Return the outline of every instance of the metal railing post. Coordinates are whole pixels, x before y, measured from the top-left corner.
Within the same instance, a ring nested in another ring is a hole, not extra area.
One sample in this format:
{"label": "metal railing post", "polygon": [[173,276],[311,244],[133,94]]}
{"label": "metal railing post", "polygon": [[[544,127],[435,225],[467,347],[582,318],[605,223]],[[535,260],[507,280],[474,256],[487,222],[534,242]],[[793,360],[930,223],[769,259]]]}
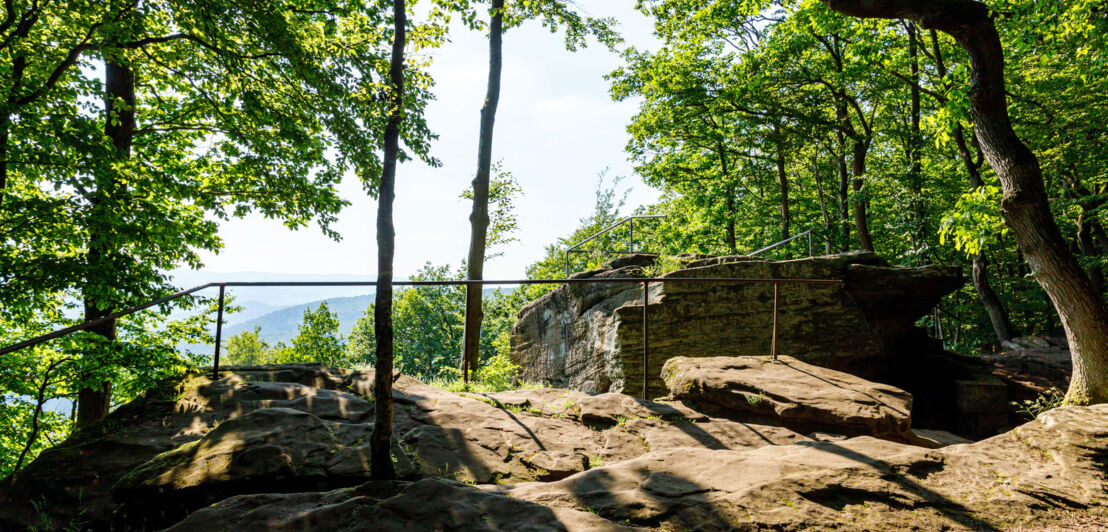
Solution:
{"label": "metal railing post", "polygon": [[808,249],[808,253],[809,257],[813,257],[812,239],[811,230],[807,231],[806,230],[807,237]]}
{"label": "metal railing post", "polygon": [[649,342],[648,325],[649,281],[643,280],[643,303],[642,320],[643,348],[642,359],[643,373],[642,396],[643,400],[649,400],[648,393],[649,359]]}
{"label": "metal railing post", "polygon": [[776,362],[778,358],[778,346],[777,348],[778,339],[778,283],[774,281],[773,286],[774,299],[773,297],[773,317],[772,328],[771,351],[771,359]]}
{"label": "metal railing post", "polygon": [[215,347],[213,365],[213,379],[219,379],[219,361],[220,357],[222,329],[226,286],[221,284],[219,288],[218,306],[215,341]]}
{"label": "metal railing post", "polygon": [[634,252],[634,218],[629,219],[629,252],[633,254]]}

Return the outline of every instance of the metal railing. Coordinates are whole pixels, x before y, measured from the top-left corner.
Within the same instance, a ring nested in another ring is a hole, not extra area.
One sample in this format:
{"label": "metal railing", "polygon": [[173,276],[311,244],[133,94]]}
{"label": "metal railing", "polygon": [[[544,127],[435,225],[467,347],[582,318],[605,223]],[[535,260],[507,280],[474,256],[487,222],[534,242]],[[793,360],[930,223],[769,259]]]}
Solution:
{"label": "metal railing", "polygon": [[[642,323],[642,352],[643,374],[642,397],[648,400],[649,350],[649,326],[648,322],[649,290],[652,283],[772,284],[773,290],[771,357],[776,361],[778,354],[778,286],[784,284],[832,285],[842,286],[844,281],[835,279],[714,278],[687,278],[675,277],[633,278],[586,278],[502,280],[408,281],[396,281],[391,284],[398,286],[445,286],[476,285],[479,291],[483,285],[510,286],[541,284],[631,283],[642,284],[643,296]],[[263,282],[213,282],[177,292],[152,301],[1,348],[0,355],[36,346],[57,338],[94,327],[157,305],[161,305],[209,288],[219,288],[216,330],[212,374],[213,378],[219,378],[219,368],[225,295],[227,287],[342,287],[374,287],[379,283],[370,281],[294,282],[267,281]],[[465,376],[468,381],[468,371]]]}
{"label": "metal railing", "polygon": [[[635,252],[635,244],[634,221],[645,219],[656,219],[665,218],[667,215],[634,215],[622,219],[612,224],[582,241],[575,244],[569,247],[565,250],[565,274],[567,278],[571,275],[570,258],[570,253],[588,253],[591,251],[597,251],[609,254],[628,255],[642,252]],[[628,250],[586,250],[576,249],[587,243],[615,229],[624,224],[628,224],[629,228]]]}
{"label": "metal railing", "polygon": [[793,241],[802,237],[807,237],[808,256],[813,257],[812,236],[812,230],[808,230],[775,243],[745,255],[745,257],[753,257],[763,252],[771,250]]}

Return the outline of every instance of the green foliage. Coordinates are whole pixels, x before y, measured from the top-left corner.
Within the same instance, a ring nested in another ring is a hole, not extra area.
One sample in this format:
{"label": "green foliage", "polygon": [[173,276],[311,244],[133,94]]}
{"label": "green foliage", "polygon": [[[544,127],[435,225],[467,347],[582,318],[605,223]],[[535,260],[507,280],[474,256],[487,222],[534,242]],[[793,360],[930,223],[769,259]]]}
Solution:
{"label": "green foliage", "polygon": [[[487,229],[486,246],[486,260],[501,256],[502,252],[489,253],[494,249],[518,241],[514,234],[518,229],[518,218],[515,212],[515,202],[522,193],[522,189],[512,173],[503,169],[502,162],[497,162],[492,166],[489,187],[490,222]],[[472,186],[461,194],[462,199],[473,200]]]}
{"label": "green foliage", "polygon": [[978,254],[984,249],[988,241],[995,241],[1009,233],[999,212],[1000,191],[998,187],[983,187],[978,190],[964,194],[958,201],[951,212],[943,218],[940,228],[940,244],[945,244],[948,240],[952,242],[955,248],[969,255]]}
{"label": "green foliage", "polygon": [[257,325],[253,331],[244,331],[227,339],[226,348],[227,363],[235,365],[254,365],[270,363],[269,355],[270,347],[260,336],[261,327]]}
{"label": "green foliage", "polygon": [[1065,393],[1055,388],[1051,388],[1032,400],[1027,400],[1017,403],[1013,403],[1020,411],[1031,419],[1035,419],[1041,414],[1045,412],[1064,405],[1065,399]]}
{"label": "green foliage", "polygon": [[299,327],[297,336],[293,338],[291,347],[294,352],[305,357],[310,357],[309,361],[318,362],[324,365],[335,367],[342,367],[348,364],[344,357],[344,348],[343,339],[339,331],[339,323],[336,315],[330,311],[324,301],[314,312],[310,308],[305,310],[303,321]]}

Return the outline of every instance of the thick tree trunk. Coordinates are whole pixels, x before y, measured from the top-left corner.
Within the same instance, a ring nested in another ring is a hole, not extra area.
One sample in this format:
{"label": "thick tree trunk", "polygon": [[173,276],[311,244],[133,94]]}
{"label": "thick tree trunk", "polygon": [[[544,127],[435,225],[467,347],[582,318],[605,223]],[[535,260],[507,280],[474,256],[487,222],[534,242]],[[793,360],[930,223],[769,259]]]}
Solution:
{"label": "thick tree trunk", "polygon": [[789,198],[789,185],[786,172],[786,164],[784,152],[783,141],[780,125],[774,124],[774,137],[776,152],[775,161],[778,177],[780,193],[781,198],[780,203],[782,231],[781,240],[787,239],[791,236],[790,223],[791,225]]}
{"label": "thick tree trunk", "polygon": [[1011,126],[1006,100],[1003,49],[987,5],[971,0],[825,0],[831,9],[851,16],[871,18],[912,18],[925,28],[932,28],[950,34],[969,55],[972,68],[970,91],[971,115],[977,136],[986,158],[1001,180],[1004,193],[1001,210],[1037,280],[1054,303],[1066,332],[1073,362],[1073,373],[1066,399],[1071,404],[1108,403],[1108,310],[1075,258],[1069,251],[1051,213],[1038,160],[1017,136]]}
{"label": "thick tree trunk", "polygon": [[868,227],[867,202],[862,192],[864,184],[865,163],[869,145],[862,139],[855,139],[852,152],[852,179],[854,223],[859,238],[860,248],[865,251],[875,251]]}
{"label": "thick tree trunk", "polygon": [[404,53],[406,37],[406,0],[393,0],[394,31],[389,81],[391,88],[391,109],[384,133],[383,165],[378,194],[377,233],[378,259],[378,274],[374,309],[376,354],[374,387],[375,415],[374,427],[371,439],[371,477],[380,480],[393,479],[395,475],[391,452],[392,427],[393,417],[392,383],[394,344],[392,315],[393,293],[393,266],[395,246],[395,233],[393,221],[393,208],[400,127],[403,117],[404,77]]}
{"label": "thick tree trunk", "polygon": [[[502,62],[503,0],[492,0],[489,43],[489,67],[486,98],[481,113],[478,154],[478,169],[473,183],[473,206],[471,216],[471,240],[468,258],[468,280],[483,280],[483,269],[486,252],[486,243],[489,220],[488,207],[494,125],[500,93]],[[466,299],[462,364],[467,381],[469,372],[476,371],[479,361],[480,334],[482,323],[482,284],[467,284],[466,289]]]}
{"label": "thick tree trunk", "polygon": [[[115,160],[124,161],[130,157],[136,123],[135,112],[135,75],[124,58],[114,57],[105,61],[105,135],[113,144]],[[97,176],[96,185],[91,202],[91,219],[89,225],[89,249],[87,257],[90,267],[101,279],[113,272],[111,257],[115,254],[108,239],[111,225],[103,220],[111,215],[114,191],[118,183],[117,177],[110,170],[105,174]],[[104,380],[99,386],[93,385],[79,390],[77,424],[81,427],[90,425],[106,416],[110,408],[112,383]],[[114,312],[112,302],[98,300],[86,295],[84,302],[86,321],[100,318]],[[115,319],[87,330],[113,342],[116,338],[116,326]]]}

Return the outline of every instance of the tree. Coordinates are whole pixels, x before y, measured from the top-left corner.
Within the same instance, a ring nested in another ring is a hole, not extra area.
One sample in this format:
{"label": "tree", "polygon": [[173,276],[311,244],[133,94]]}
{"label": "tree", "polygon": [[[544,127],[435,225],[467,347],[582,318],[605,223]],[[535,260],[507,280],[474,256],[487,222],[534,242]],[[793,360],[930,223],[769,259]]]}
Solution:
{"label": "tree", "polygon": [[297,336],[292,339],[292,349],[308,360],[328,366],[340,368],[346,365],[343,339],[339,331],[339,322],[337,316],[331,312],[326,302],[322,302],[314,312],[310,307],[305,310],[302,323],[299,327]]}
{"label": "tree", "polygon": [[[479,131],[478,168],[472,184],[473,208],[470,218],[471,224],[471,238],[468,256],[468,280],[483,280],[483,268],[486,257],[486,242],[489,219],[488,207],[489,197],[489,185],[492,162],[492,146],[495,117],[499,101],[502,64],[502,41],[504,10],[504,0],[491,0],[489,31],[489,68],[486,96],[481,111],[481,119]],[[464,379],[468,381],[469,372],[476,369],[478,361],[482,315],[482,284],[466,284],[465,323],[462,362]]]}
{"label": "tree", "polygon": [[389,75],[389,92],[390,110],[384,134],[384,147],[383,166],[378,189],[377,237],[378,253],[378,273],[374,311],[376,353],[374,391],[375,407],[375,422],[371,440],[371,474],[373,478],[387,480],[395,477],[391,454],[392,420],[392,383],[394,344],[392,316],[393,294],[392,282],[395,233],[392,214],[395,191],[395,181],[404,96],[404,53],[407,22],[405,0],[393,0],[393,42]]}
{"label": "tree", "polygon": [[[486,95],[481,110],[481,120],[479,129],[478,166],[472,185],[473,208],[471,215],[471,237],[467,263],[469,281],[483,280],[483,270],[486,254],[489,220],[489,188],[492,165],[492,146],[495,118],[500,95],[503,37],[506,10],[504,0],[489,0],[489,67]],[[611,48],[618,40],[611,20],[600,20],[582,16],[561,0],[520,0],[513,3],[512,17],[508,22],[509,27],[531,18],[538,18],[553,31],[560,25],[566,27],[566,47],[571,50],[584,43],[586,34],[594,34]],[[483,284],[467,284],[465,329],[462,356],[462,367],[464,378],[468,379],[468,373],[478,367],[481,336]],[[462,2],[458,8],[468,11],[468,2]],[[472,21],[476,18],[470,13],[467,18]]]}
{"label": "tree", "polygon": [[1023,143],[1013,130],[1009,116],[1004,78],[1004,56],[1003,47],[987,6],[974,0],[939,0],[910,2],[902,0],[865,1],[851,0],[825,0],[831,9],[849,16],[868,18],[912,18],[926,29],[935,29],[951,35],[969,55],[971,61],[970,112],[978,139],[987,159],[1000,178],[1003,188],[1002,211],[1037,279],[1054,303],[1066,332],[1073,361],[1073,373],[1066,400],[1070,404],[1095,404],[1108,402],[1108,309],[1067,247],[1050,210],[1037,157]]}
{"label": "tree", "polygon": [[270,347],[266,341],[260,338],[261,327],[257,325],[253,331],[244,331],[228,338],[225,348],[228,363],[235,365],[254,365],[272,363],[270,356]]}
{"label": "tree", "polygon": [[[327,234],[338,237],[328,226],[345,203],[334,189],[345,168],[355,167],[364,175],[373,174],[376,162],[373,111],[386,107],[365,90],[373,85],[374,69],[353,70],[350,57],[371,64],[382,38],[372,31],[373,12],[356,11],[361,4],[336,0],[323,10],[266,4],[237,10],[222,2],[140,3],[124,1],[96,3],[106,15],[101,19],[61,18],[53,22],[89,24],[91,48],[80,49],[105,62],[103,84],[87,78],[88,68],[70,69],[41,100],[61,106],[23,106],[13,146],[24,163],[11,171],[1,225],[6,229],[0,255],[1,297],[8,305],[34,312],[52,294],[68,292],[86,302],[86,317],[93,318],[170,292],[166,271],[182,265],[199,266],[199,252],[220,249],[215,220],[255,212],[283,220],[293,229],[315,222]],[[107,412],[113,378],[109,353],[89,353],[77,360],[85,372],[81,423],[91,423]],[[417,152],[424,149],[426,133],[417,119],[407,138]],[[113,350],[114,326],[110,321],[98,329]],[[105,107],[93,111],[88,102],[103,94]],[[234,33],[212,28],[240,28]]]}

